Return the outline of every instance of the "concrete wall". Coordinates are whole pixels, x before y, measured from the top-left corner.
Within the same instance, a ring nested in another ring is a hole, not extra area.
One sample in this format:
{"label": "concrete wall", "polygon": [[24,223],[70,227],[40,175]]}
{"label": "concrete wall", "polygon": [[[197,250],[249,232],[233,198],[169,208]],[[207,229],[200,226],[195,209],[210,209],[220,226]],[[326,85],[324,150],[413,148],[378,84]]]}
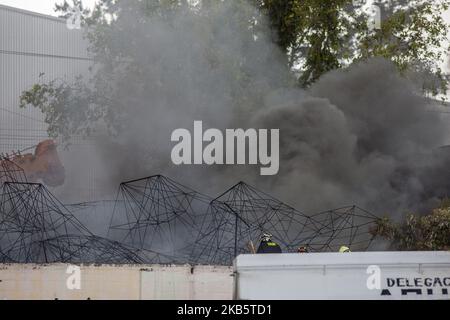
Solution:
{"label": "concrete wall", "polygon": [[180,299],[184,300],[219,299],[232,299],[233,277],[232,267],[207,266],[163,266],[157,265],[91,266],[81,266],[81,289],[69,290],[66,283],[72,274],[66,272],[69,265],[62,264],[46,265],[17,264],[0,265],[0,300],[16,300],[20,299],[33,300],[82,300],[86,299],[99,300],[122,300],[126,299],[137,300],[149,300]]}

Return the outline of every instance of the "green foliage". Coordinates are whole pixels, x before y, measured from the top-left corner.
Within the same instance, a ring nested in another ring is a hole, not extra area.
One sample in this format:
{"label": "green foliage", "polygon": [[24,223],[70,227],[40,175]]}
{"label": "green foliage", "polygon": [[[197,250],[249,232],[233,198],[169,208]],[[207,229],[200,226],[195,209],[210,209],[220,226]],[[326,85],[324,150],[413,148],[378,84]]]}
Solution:
{"label": "green foliage", "polygon": [[371,232],[375,235],[379,236],[391,241],[394,249],[406,251],[412,251],[421,250],[425,251],[434,250],[450,250],[450,207],[446,206],[434,210],[431,214],[424,216],[409,215],[403,223],[399,224],[394,223],[387,218],[382,219],[379,221],[376,229]]}
{"label": "green foliage", "polygon": [[380,28],[370,29],[367,23],[369,17],[367,13],[355,6],[351,0],[261,0],[257,2],[267,15],[277,36],[276,40],[279,45],[289,56],[291,66],[301,71],[300,84],[305,87],[317,80],[320,76],[330,70],[347,66],[357,61],[375,57],[382,57],[392,60],[398,67],[399,71],[406,75],[413,73],[423,75],[422,84],[424,92],[434,95],[445,94],[447,90],[448,79],[440,67],[448,55],[447,38],[449,28],[442,16],[442,12],[448,9],[450,0],[423,0],[415,1],[395,0],[374,2],[380,7],[382,16]]}
{"label": "green foliage", "polygon": [[351,39],[356,29],[361,28],[362,22],[354,10],[348,10],[351,0],[330,0],[326,1],[308,0],[269,0],[260,1],[259,5],[269,18],[273,29],[277,33],[276,41],[279,45],[289,56],[289,63],[291,67],[298,68],[301,73],[299,81],[302,86],[307,86],[315,81],[323,74],[329,71],[343,66],[343,62],[349,55],[349,51],[352,47]]}
{"label": "green foliage", "polygon": [[47,130],[51,138],[55,138],[60,136],[67,141],[72,137],[78,135],[85,136],[89,136],[93,129],[95,121],[101,119],[101,114],[98,109],[91,108],[92,104],[91,98],[93,94],[87,90],[80,77],[74,84],[69,85],[65,83],[57,83],[54,81],[44,84],[35,84],[30,90],[23,92],[20,98],[20,107],[24,108],[28,105],[32,105],[40,109],[45,116],[45,122],[49,125]]}
{"label": "green foliage", "polygon": [[441,14],[448,9],[450,2],[446,0],[436,1],[401,1],[393,1],[398,5],[389,7],[381,24],[381,28],[372,32],[364,32],[358,37],[359,45],[358,59],[365,59],[376,56],[387,58],[394,62],[402,74],[414,73],[422,75],[422,90],[434,96],[447,94],[448,78],[442,70],[441,65],[447,59],[449,51],[448,42],[449,27]]}

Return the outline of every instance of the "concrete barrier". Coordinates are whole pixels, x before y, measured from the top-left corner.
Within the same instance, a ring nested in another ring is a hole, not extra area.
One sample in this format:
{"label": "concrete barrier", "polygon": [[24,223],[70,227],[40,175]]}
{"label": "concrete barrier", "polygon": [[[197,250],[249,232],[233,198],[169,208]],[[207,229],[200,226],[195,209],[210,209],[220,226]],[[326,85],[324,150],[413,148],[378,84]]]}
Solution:
{"label": "concrete barrier", "polygon": [[181,300],[222,299],[227,300],[232,298],[233,282],[233,274],[232,267],[214,266],[197,266],[193,267],[188,265],[178,266],[148,265],[79,265],[79,273],[66,264],[35,265],[31,264],[0,264],[0,299],[13,300],[23,299],[28,300],[83,300],[87,299],[98,300],[163,300],[168,299]]}

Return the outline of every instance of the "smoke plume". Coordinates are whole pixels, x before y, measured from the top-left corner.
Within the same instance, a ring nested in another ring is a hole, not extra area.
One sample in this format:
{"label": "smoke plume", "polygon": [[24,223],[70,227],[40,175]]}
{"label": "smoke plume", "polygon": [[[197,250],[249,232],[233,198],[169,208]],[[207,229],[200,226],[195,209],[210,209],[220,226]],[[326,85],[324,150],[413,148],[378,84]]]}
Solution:
{"label": "smoke plume", "polygon": [[[378,214],[400,215],[409,210],[418,210],[433,205],[446,191],[444,154],[434,152],[446,142],[447,129],[439,115],[425,110],[428,102],[419,94],[417,88],[399,75],[391,63],[382,59],[375,59],[327,74],[307,90],[298,89],[283,55],[275,44],[268,26],[261,20],[250,30],[242,17],[258,14],[255,8],[241,1],[227,1],[213,8],[184,9],[168,18],[146,18],[127,0],[120,19],[105,32],[109,54],[125,58],[114,64],[99,56],[94,86],[98,96],[108,97],[111,102],[103,118],[116,124],[117,136],[98,135],[95,141],[95,159],[89,164],[96,174],[97,184],[103,198],[113,198],[119,182],[161,173],[214,197],[238,181],[244,180],[305,212],[311,212],[351,204],[356,204]],[[205,128],[253,128],[280,129],[280,173],[275,176],[259,176],[259,166],[173,166],[170,156],[173,145],[170,141],[171,132],[178,128],[192,129],[194,120],[202,120]],[[70,193],[71,181],[69,176],[65,189],[62,193]],[[98,132],[102,132],[104,124],[98,124]],[[76,159],[70,162],[79,165]]]}

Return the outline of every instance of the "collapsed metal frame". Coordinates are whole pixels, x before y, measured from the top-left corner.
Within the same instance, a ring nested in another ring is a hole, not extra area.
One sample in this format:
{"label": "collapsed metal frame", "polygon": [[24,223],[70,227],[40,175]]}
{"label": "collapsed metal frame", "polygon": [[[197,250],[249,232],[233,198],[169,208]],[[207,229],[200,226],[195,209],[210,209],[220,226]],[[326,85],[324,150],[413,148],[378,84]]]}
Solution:
{"label": "collapsed metal frame", "polygon": [[367,250],[374,238],[369,231],[378,218],[355,205],[308,215],[241,181],[214,199],[161,175],[157,175],[121,183],[112,214],[106,238],[96,236],[81,223],[68,208],[56,199],[44,185],[37,183],[28,183],[23,170],[13,162],[3,158],[0,167],[0,262],[44,263],[57,262],[114,264],[133,263],[153,263],[164,264],[173,263],[210,264],[229,265],[238,254],[251,252],[257,246],[262,233],[269,231],[285,252],[295,252],[299,246],[305,246],[312,252],[337,251],[340,245],[346,245],[357,251]]}
{"label": "collapsed metal frame", "polygon": [[0,190],[5,182],[21,182],[26,183],[27,179],[23,169],[19,166],[7,158],[2,156],[0,156]]}
{"label": "collapsed metal frame", "polygon": [[146,263],[190,263],[192,259],[192,248],[198,235],[201,231],[200,227],[207,216],[211,198],[161,175],[157,175],[121,183],[116,201],[116,205],[110,223],[108,237],[137,248],[159,253],[155,258],[151,257]]}
{"label": "collapsed metal frame", "polygon": [[26,182],[26,177],[22,169],[9,160],[4,160],[0,169],[0,177],[2,177],[0,188],[0,262],[7,263],[50,263],[54,262],[69,263],[100,263],[109,264],[142,263],[143,261],[138,252],[119,243],[103,238],[94,235],[60,202],[50,192],[43,184]]}
{"label": "collapsed metal frame", "polygon": [[[157,175],[122,183],[120,186],[112,219],[110,225],[109,237],[139,248],[165,253],[166,263],[175,263],[174,259],[193,264],[210,264],[229,265],[238,254],[252,252],[250,246],[257,247],[261,233],[270,232],[285,252],[296,252],[299,246],[305,246],[311,251],[337,251],[341,245],[351,246],[355,250],[363,251],[368,249],[373,239],[369,231],[378,218],[366,211],[354,206],[307,215],[259,190],[241,181],[215,199],[210,198],[161,175]],[[152,259],[147,263],[155,263]]]}
{"label": "collapsed metal frame", "polygon": [[369,249],[375,237],[371,232],[379,218],[375,215],[355,205],[315,213],[312,217],[319,223],[320,227],[317,231],[317,237],[310,245],[311,251],[322,252],[327,251],[336,252],[343,245],[350,247],[355,251],[365,251]]}
{"label": "collapsed metal frame", "polygon": [[218,264],[231,264],[233,259],[240,253],[249,253],[257,247],[261,235],[266,232],[270,233],[275,241],[279,244],[284,252],[293,252],[298,246],[311,242],[316,235],[316,222],[310,217],[288,205],[253,187],[243,182],[240,182],[210,202],[208,219],[203,226],[196,243],[194,258],[201,261],[206,258],[209,263]]}
{"label": "collapsed metal frame", "polygon": [[201,254],[195,253],[196,257],[207,255],[211,263],[218,264],[230,264],[237,255],[256,249],[257,243],[262,233],[269,232],[281,247],[284,252],[297,252],[299,247],[305,247],[310,252],[337,252],[341,245],[349,246],[356,251],[367,251],[375,237],[369,232],[379,218],[374,215],[356,206],[350,206],[309,215],[305,214],[242,181],[211,202],[209,215],[211,224],[203,228],[199,236],[203,238],[197,240]]}

